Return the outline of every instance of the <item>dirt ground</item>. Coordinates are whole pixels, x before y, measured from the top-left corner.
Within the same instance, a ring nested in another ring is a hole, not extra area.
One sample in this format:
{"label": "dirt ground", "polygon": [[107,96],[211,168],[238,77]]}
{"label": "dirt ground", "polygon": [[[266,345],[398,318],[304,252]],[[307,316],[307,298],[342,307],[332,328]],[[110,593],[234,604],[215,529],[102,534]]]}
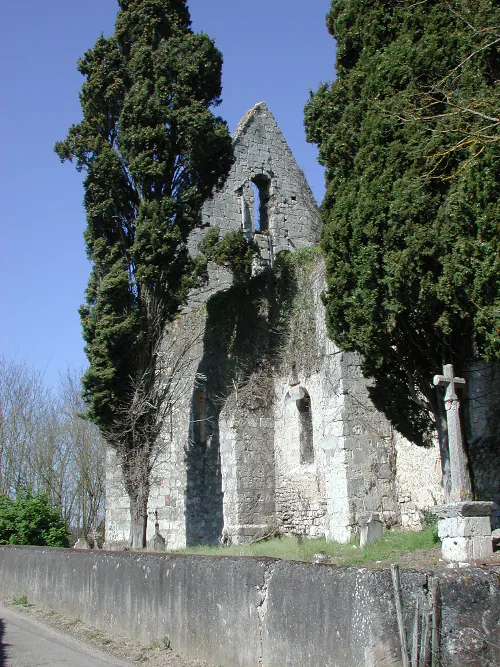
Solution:
{"label": "dirt ground", "polygon": [[[448,568],[448,564],[441,558],[441,546],[433,548],[401,553],[395,555],[389,559],[373,562],[363,563],[359,566],[363,567],[384,569],[390,567],[391,563],[398,563],[402,569],[423,571]],[[471,566],[481,567],[500,566],[500,550],[496,550],[489,558],[475,561],[469,561]]]}

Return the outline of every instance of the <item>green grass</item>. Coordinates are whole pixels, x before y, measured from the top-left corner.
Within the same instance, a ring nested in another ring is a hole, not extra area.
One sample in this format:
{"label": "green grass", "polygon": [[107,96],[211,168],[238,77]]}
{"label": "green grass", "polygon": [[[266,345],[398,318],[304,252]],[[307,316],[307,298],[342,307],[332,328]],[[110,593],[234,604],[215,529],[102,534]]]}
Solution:
{"label": "green grass", "polygon": [[299,540],[295,537],[288,537],[275,538],[254,544],[222,547],[213,547],[201,546],[184,549],[175,553],[182,553],[227,556],[264,556],[290,560],[295,560],[311,562],[313,555],[317,553],[325,553],[332,557],[334,563],[342,565],[353,565],[390,559],[405,551],[413,551],[435,547],[438,541],[435,528],[431,526],[420,531],[410,531],[390,530],[385,532],[382,540],[374,542],[361,549],[355,541],[345,544],[334,542],[328,542],[323,538],[316,538]]}
{"label": "green grass", "polygon": [[28,606],[28,602],[27,597],[25,594],[18,599],[14,599],[12,603],[15,606]]}

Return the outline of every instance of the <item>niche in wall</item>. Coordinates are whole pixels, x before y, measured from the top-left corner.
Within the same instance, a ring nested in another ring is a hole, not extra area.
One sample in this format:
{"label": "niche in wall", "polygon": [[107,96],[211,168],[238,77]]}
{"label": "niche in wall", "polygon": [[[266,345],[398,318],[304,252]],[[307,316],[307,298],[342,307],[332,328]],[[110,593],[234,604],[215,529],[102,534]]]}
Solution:
{"label": "niche in wall", "polygon": [[312,418],[311,401],[309,393],[303,389],[303,396],[295,402],[299,415],[299,431],[300,453],[300,463],[305,464],[314,463],[313,429]]}

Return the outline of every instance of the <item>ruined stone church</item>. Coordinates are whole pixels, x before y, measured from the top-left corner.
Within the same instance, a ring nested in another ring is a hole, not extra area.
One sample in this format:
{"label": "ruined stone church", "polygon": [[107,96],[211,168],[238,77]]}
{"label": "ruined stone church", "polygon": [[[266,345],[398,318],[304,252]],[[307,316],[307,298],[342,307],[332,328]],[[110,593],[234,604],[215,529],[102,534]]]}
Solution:
{"label": "ruined stone church", "polygon": [[[358,532],[363,517],[376,511],[387,525],[419,527],[422,509],[443,502],[439,447],[421,448],[405,440],[372,405],[358,355],[343,352],[327,337],[321,294],[324,288],[324,264],[316,249],[321,225],[315,200],[271,112],[261,102],[243,117],[234,134],[235,163],[224,187],[203,208],[203,226],[190,239],[190,250],[196,254],[207,229],[217,227],[222,235],[239,230],[260,249],[249,280],[238,280],[232,272],[210,262],[208,284],[192,294],[184,311],[170,327],[163,350],[173,389],[165,420],[162,438],[153,466],[148,511],[148,539],[154,535],[155,525],[171,550],[200,543],[215,544],[222,540],[241,544],[273,531],[347,541]],[[494,522],[499,522],[500,480],[498,456],[492,458],[491,451],[498,451],[499,427],[498,402],[487,397],[500,395],[500,375],[496,366],[477,363],[468,372],[464,409],[470,411],[469,455],[474,458],[476,496],[495,501]],[[130,507],[114,450],[108,450],[106,496],[106,545],[120,545],[129,541]]]}

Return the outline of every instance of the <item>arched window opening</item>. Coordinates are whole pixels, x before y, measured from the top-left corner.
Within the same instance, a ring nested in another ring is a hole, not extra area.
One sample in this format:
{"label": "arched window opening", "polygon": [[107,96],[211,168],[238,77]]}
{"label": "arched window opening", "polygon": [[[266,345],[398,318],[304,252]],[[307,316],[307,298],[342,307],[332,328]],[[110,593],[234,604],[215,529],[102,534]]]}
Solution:
{"label": "arched window opening", "polygon": [[253,179],[252,184],[254,195],[254,229],[255,233],[261,233],[266,232],[269,228],[269,214],[270,184],[269,178],[264,175],[260,174]]}
{"label": "arched window opening", "polygon": [[309,394],[304,389],[304,393],[303,397],[296,401],[297,408],[299,413],[299,431],[300,453],[300,463],[305,464],[314,463],[313,431],[311,401]]}
{"label": "arched window opening", "polygon": [[204,444],[206,443],[206,403],[205,394],[202,389],[198,388],[194,390],[193,399],[193,404],[192,409],[193,421],[192,426],[193,440],[195,443]]}

